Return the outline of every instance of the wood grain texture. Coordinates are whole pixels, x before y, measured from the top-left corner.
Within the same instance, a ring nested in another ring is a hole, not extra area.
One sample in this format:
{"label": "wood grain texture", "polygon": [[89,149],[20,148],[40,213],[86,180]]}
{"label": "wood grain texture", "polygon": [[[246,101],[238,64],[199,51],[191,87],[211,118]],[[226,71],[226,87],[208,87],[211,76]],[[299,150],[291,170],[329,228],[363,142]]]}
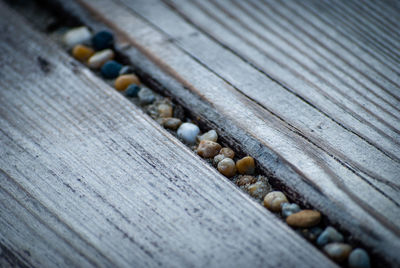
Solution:
{"label": "wood grain texture", "polygon": [[70,58],[48,38],[33,31],[25,21],[0,2],[0,31],[2,38],[0,45],[0,201],[0,264],[33,267],[216,267],[281,267],[285,266],[298,267],[336,267],[333,263],[265,209],[243,194],[237,188],[124,98],[84,67]]}
{"label": "wood grain texture", "polygon": [[[359,46],[350,39],[340,36],[340,31],[315,15],[311,16],[315,23],[307,22],[300,14],[301,5],[294,1],[275,6],[270,2],[244,1],[99,1],[81,0],[82,7],[92,12],[133,46],[125,51],[142,70],[155,78],[165,91],[239,145],[241,149],[255,157],[263,168],[323,212],[335,223],[340,225],[393,264],[399,262],[400,236],[400,208],[398,175],[400,171],[399,114],[396,66],[382,60],[388,55],[360,53],[374,47]],[[305,12],[314,7],[310,5],[303,8]],[[303,24],[310,26],[303,29]]]}

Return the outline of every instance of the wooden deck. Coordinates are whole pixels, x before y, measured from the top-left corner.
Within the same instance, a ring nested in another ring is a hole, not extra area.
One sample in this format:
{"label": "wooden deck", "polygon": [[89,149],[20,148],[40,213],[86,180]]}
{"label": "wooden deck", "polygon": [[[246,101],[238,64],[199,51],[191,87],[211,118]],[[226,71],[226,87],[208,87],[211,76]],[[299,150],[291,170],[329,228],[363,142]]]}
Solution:
{"label": "wooden deck", "polygon": [[[204,124],[217,130],[232,147],[255,158],[260,169],[268,174],[296,200],[320,210],[331,222],[349,233],[383,263],[373,263],[398,267],[400,260],[400,70],[400,5],[394,1],[278,1],[79,0],[75,1],[52,1],[94,29],[108,27],[118,35],[118,47],[131,60],[147,83],[158,88],[187,109]],[[322,267],[336,266],[328,258],[261,206],[248,197],[151,119],[83,66],[76,62],[52,40],[30,25],[30,21],[0,3],[0,264],[34,267],[77,266],[138,266],[285,267]]]}

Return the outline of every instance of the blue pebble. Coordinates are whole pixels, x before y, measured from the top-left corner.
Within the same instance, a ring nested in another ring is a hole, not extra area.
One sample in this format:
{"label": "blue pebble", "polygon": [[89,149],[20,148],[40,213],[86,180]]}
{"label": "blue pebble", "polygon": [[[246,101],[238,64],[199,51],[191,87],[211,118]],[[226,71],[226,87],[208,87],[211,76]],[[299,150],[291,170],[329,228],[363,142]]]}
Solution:
{"label": "blue pebble", "polygon": [[301,210],[299,206],[297,204],[293,203],[292,204],[288,203],[282,203],[281,206],[282,216],[285,218],[291,215],[292,214],[299,212]]}
{"label": "blue pebble", "polygon": [[318,237],[316,242],[318,246],[323,246],[329,243],[334,242],[343,242],[344,240],[344,239],[343,235],[339,233],[336,229],[330,226],[328,226]]}
{"label": "blue pebble", "polygon": [[114,37],[112,33],[108,31],[103,30],[95,34],[92,38],[92,43],[93,47],[97,50],[101,50],[112,47],[114,41]]}
{"label": "blue pebble", "polygon": [[349,256],[348,261],[349,267],[352,268],[369,268],[371,267],[370,263],[370,259],[367,252],[364,250],[360,248],[357,248],[353,250]]}
{"label": "blue pebble", "polygon": [[110,79],[118,77],[120,71],[122,67],[122,65],[117,62],[113,60],[109,60],[111,61],[107,61],[101,68],[101,73],[104,78],[108,78]]}
{"label": "blue pebble", "polygon": [[140,90],[140,87],[139,86],[135,84],[131,84],[125,91],[125,95],[128,97],[137,97]]}

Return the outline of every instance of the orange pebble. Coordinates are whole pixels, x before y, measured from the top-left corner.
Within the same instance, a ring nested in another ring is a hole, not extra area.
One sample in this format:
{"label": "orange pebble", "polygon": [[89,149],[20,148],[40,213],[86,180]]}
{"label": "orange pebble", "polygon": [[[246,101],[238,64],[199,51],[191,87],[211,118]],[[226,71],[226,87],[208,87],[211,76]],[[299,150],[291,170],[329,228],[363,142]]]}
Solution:
{"label": "orange pebble", "polygon": [[72,54],[74,58],[80,61],[85,61],[89,59],[95,52],[92,48],[82,45],[79,44],[75,46],[72,51]]}
{"label": "orange pebble", "polygon": [[118,77],[115,82],[115,88],[119,91],[124,91],[129,85],[133,84],[140,85],[140,81],[138,77],[136,75],[132,74],[126,74]]}

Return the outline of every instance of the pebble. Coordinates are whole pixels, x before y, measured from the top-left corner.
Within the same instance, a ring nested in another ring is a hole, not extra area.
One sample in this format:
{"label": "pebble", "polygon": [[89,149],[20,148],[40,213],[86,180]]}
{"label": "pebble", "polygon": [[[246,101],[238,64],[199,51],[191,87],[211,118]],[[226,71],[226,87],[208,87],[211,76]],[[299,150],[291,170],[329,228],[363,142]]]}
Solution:
{"label": "pebble", "polygon": [[235,163],[232,159],[228,158],[225,158],[219,162],[217,168],[219,172],[229,178],[235,175],[236,173],[236,168]]}
{"label": "pebble", "polygon": [[224,155],[228,158],[229,158],[233,159],[235,155],[235,152],[231,149],[227,147],[225,147],[221,149],[219,153]]}
{"label": "pebble", "polygon": [[269,209],[270,211],[277,212],[281,211],[281,204],[284,203],[288,203],[288,201],[286,197],[283,192],[278,191],[274,191],[269,193],[264,197],[264,199],[263,203],[265,207]]}
{"label": "pebble", "polygon": [[215,156],[213,160],[213,164],[217,166],[219,162],[226,158],[226,156],[222,154],[219,154]]}
{"label": "pebble", "polygon": [[63,37],[63,42],[68,48],[72,48],[75,46],[79,44],[83,44],[88,43],[91,37],[91,34],[88,28],[84,26],[80,27],[74,28],[66,32]]}
{"label": "pebble", "polygon": [[334,242],[343,242],[344,240],[344,239],[343,235],[339,233],[336,229],[330,226],[328,226],[319,236],[316,242],[318,246],[322,246],[321,247],[329,243]]}
{"label": "pebble", "polygon": [[155,100],[155,96],[153,92],[153,91],[146,87],[142,87],[138,94],[138,96],[140,104],[144,105],[153,103]]}
{"label": "pebble", "polygon": [[108,31],[104,30],[95,34],[92,38],[92,46],[97,50],[101,50],[112,47],[114,41],[114,37],[112,33]]}
{"label": "pebble", "polygon": [[299,212],[301,210],[299,206],[297,204],[293,203],[282,203],[281,205],[281,209],[282,215],[285,219],[286,218],[292,214]]}
{"label": "pebble", "polygon": [[173,109],[171,105],[164,103],[162,103],[157,106],[158,116],[162,118],[171,117],[173,116]]}
{"label": "pebble", "polygon": [[368,253],[363,249],[359,248],[355,248],[350,254],[348,260],[348,264],[350,268],[369,268],[371,267],[370,260]]}
{"label": "pebble", "polygon": [[122,68],[122,65],[119,63],[113,60],[111,60],[104,63],[104,64],[101,68],[101,73],[104,78],[111,79],[118,77],[120,69]]}
{"label": "pebble", "polygon": [[304,228],[312,227],[316,225],[320,222],[321,218],[321,216],[320,212],[313,210],[302,210],[302,211],[292,214],[286,218],[286,220],[287,224],[293,227],[297,227]]}
{"label": "pebble", "polygon": [[350,245],[343,243],[331,243],[326,245],[325,245],[323,249],[326,254],[333,260],[337,262],[341,262],[347,259],[352,249]]}
{"label": "pebble", "polygon": [[202,140],[199,145],[197,149],[197,154],[204,158],[211,158],[217,155],[221,148],[221,145],[215,142],[207,140]]}
{"label": "pebble", "polygon": [[191,144],[195,144],[196,142],[196,138],[200,131],[199,127],[196,125],[192,123],[184,123],[182,124],[181,124],[177,131],[177,133],[178,137],[184,141],[186,143]]}
{"label": "pebble", "polygon": [[170,118],[162,118],[162,119],[161,123],[163,127],[170,129],[175,130],[182,124],[182,121],[178,118],[168,117]]}
{"label": "pebble", "polygon": [[250,195],[254,198],[259,199],[257,200],[262,200],[262,198],[266,196],[270,190],[270,189],[269,185],[262,181],[257,181],[256,183],[248,185],[247,190]]}
{"label": "pebble", "polygon": [[315,241],[317,238],[322,232],[323,231],[322,228],[318,227],[313,227],[311,228],[301,229],[301,233],[306,239],[311,241]]}
{"label": "pebble", "polygon": [[120,71],[119,74],[119,75],[130,74],[134,74],[134,71],[132,67],[130,66],[126,66],[128,65],[124,66],[123,66]]}
{"label": "pebble", "polygon": [[256,183],[257,179],[254,177],[250,175],[239,175],[237,180],[236,183],[238,186],[244,186],[249,184],[253,184]]}
{"label": "pebble", "polygon": [[118,77],[115,81],[115,88],[119,91],[124,91],[129,85],[133,84],[140,85],[140,81],[138,77],[134,74],[125,74],[127,75],[122,75]]}
{"label": "pebble", "polygon": [[97,52],[90,57],[87,63],[90,68],[98,69],[99,68],[106,62],[113,59],[114,57],[114,53],[111,49],[107,49],[105,50],[104,50]]}
{"label": "pebble", "polygon": [[73,57],[78,60],[82,62],[86,62],[95,52],[92,48],[89,47],[84,45],[78,44],[73,48],[72,53]]}
{"label": "pebble", "polygon": [[239,173],[242,174],[246,174],[250,175],[254,174],[255,168],[255,162],[253,158],[249,156],[247,156],[241,159],[236,162],[236,167]]}
{"label": "pebble", "polygon": [[132,84],[128,86],[125,91],[125,95],[128,97],[137,97],[138,95],[139,90],[140,92],[140,88],[139,86],[135,84]]}
{"label": "pebble", "polygon": [[216,131],[215,130],[211,130],[207,132],[202,135],[198,136],[198,141],[200,142],[204,140],[212,141],[213,142],[217,142],[218,136]]}

